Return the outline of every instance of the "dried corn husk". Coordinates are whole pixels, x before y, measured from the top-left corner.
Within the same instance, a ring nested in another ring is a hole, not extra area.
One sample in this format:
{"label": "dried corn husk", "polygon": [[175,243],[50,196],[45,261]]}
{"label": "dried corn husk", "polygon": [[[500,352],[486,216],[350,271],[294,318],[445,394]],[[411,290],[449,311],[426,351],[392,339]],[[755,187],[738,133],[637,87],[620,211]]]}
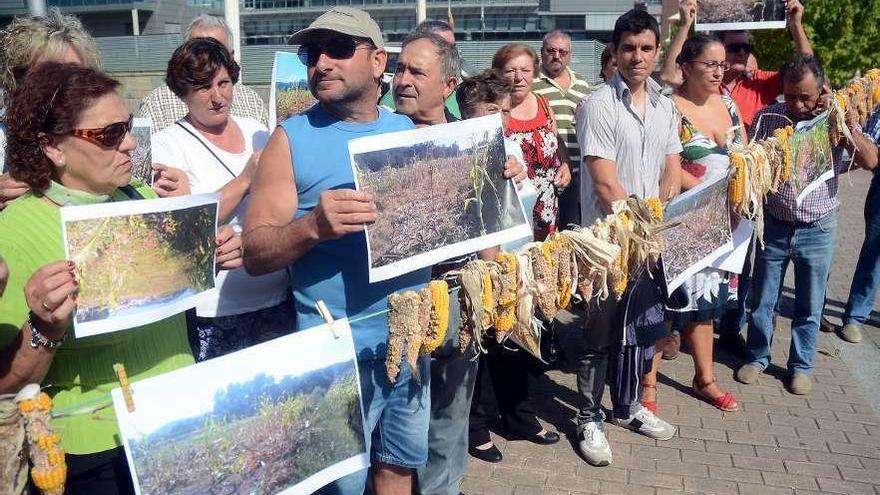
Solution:
{"label": "dried corn husk", "polygon": [[17,394],[15,400],[18,404],[19,410],[25,421],[25,428],[29,454],[32,465],[31,472],[31,479],[44,495],[63,495],[67,473],[64,450],[60,447],[60,436],[54,432],[51,423],[52,401],[46,393],[42,392],[37,384],[29,384]]}
{"label": "dried corn husk", "polygon": [[537,305],[545,319],[549,321],[554,318],[557,310],[557,272],[554,262],[556,242],[550,239],[530,249],[532,269],[535,279],[537,291],[536,301]]}

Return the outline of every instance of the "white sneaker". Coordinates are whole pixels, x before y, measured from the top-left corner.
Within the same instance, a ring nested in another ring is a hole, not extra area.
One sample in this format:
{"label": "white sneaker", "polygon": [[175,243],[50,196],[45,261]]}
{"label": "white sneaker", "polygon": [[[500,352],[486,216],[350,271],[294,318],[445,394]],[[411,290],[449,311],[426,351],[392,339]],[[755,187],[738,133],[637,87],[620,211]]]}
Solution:
{"label": "white sneaker", "polygon": [[585,425],[583,430],[579,435],[578,448],[588,463],[594,466],[606,466],[610,464],[612,460],[612,452],[603,431],[600,423],[594,422],[590,422]]}
{"label": "white sneaker", "polygon": [[613,423],[617,425],[637,432],[654,439],[661,440],[669,440],[676,434],[676,427],[662,420],[639,404],[637,412],[626,419],[613,418]]}

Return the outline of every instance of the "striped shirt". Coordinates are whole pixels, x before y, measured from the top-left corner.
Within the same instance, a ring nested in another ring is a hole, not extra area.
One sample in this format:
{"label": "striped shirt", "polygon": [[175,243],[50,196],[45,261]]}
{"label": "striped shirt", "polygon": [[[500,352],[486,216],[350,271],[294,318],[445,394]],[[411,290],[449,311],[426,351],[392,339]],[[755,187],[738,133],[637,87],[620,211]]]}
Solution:
{"label": "striped shirt", "polygon": [[[647,93],[644,117],[632,106],[632,96],[629,88],[617,72],[611,81],[594,92],[579,105],[576,112],[577,136],[584,157],[591,156],[614,162],[621,187],[630,195],[646,198],[659,196],[661,175],[665,169],[667,156],[680,154],[683,148],[678,133],[680,117],[670,99],[662,95],[660,86],[650,78],[646,81]],[[590,173],[583,173],[580,182],[582,225],[590,225],[603,215]]]}
{"label": "striped shirt", "polygon": [[[173,93],[167,85],[163,85],[155,89],[142,101],[138,116],[142,118],[152,118],[151,132],[156,133],[169,126],[186,116],[188,110],[185,103]],[[233,94],[233,99],[230,111],[232,116],[252,118],[269,128],[267,107],[258,93],[252,89],[242,84],[235,84]]]}
{"label": "striped shirt", "polygon": [[[790,223],[813,223],[836,209],[839,205],[838,196],[838,177],[841,167],[845,166],[843,158],[844,146],[832,146],[832,159],[834,163],[835,174],[821,185],[809,193],[798,206],[796,200],[797,195],[791,182],[787,182],[779,186],[778,192],[768,192],[765,202],[765,211],[778,220]],[[766,140],[777,129],[798,124],[787,116],[785,103],[776,103],[765,108],[755,114],[752,127],[752,140]]]}
{"label": "striped shirt", "polygon": [[580,150],[576,136],[575,111],[578,104],[590,91],[590,87],[588,83],[580,78],[574,71],[567,67],[571,82],[569,89],[564,89],[550,76],[541,67],[538,75],[533,82],[532,89],[535,94],[544,96],[548,101],[554,114],[559,135],[564,139],[571,160],[572,168],[577,170],[580,159]]}

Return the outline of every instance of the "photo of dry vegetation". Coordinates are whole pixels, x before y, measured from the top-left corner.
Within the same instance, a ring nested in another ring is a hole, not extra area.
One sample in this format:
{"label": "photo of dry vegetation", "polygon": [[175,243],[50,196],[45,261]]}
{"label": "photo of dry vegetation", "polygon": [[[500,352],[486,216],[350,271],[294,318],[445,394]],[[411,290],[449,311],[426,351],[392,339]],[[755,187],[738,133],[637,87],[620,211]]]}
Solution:
{"label": "photo of dry vegetation", "polygon": [[214,392],[213,409],[200,415],[170,421],[144,437],[129,439],[129,446],[141,491],[145,495],[196,494],[269,494],[280,493],[324,469],[365,451],[358,382],[353,360],[301,374],[275,377],[260,373],[246,381],[232,383]]}
{"label": "photo of dry vegetation", "polygon": [[280,124],[290,116],[303,112],[312,106],[317,101],[309,91],[307,69],[304,59],[300,54],[287,52],[276,52],[273,71],[273,90],[276,125]]}
{"label": "photo of dry vegetation", "polygon": [[130,313],[152,306],[161,305],[214,287],[214,247],[216,212],[216,203],[165,212],[125,215],[65,222],[65,227],[70,258],[76,263],[76,277],[79,284],[76,317],[77,323],[101,320],[126,312]]}
{"label": "photo of dry vegetation", "polygon": [[727,23],[785,21],[785,0],[698,0],[698,23]]}
{"label": "photo of dry vegetation", "polygon": [[732,240],[727,188],[729,182],[724,178],[683,200],[671,202],[664,211],[664,222],[679,224],[662,232],[664,244],[662,258],[667,282],[674,280],[692,266],[704,259],[724,244]]}
{"label": "photo of dry vegetation", "polygon": [[367,227],[372,267],[381,267],[406,258],[460,242],[505,230],[527,222],[521,209],[504,208],[516,194],[512,183],[502,176],[506,158],[502,130],[478,133],[456,141],[430,141],[404,147],[354,154],[359,189],[372,194],[378,210],[378,220]]}
{"label": "photo of dry vegetation", "polygon": [[794,133],[790,139],[790,147],[792,155],[792,163],[791,184],[796,195],[817,179],[824,173],[832,168],[833,164],[832,151],[830,139],[828,122],[827,117],[819,120],[809,127]]}
{"label": "photo of dry vegetation", "polygon": [[149,125],[142,126],[136,125],[132,127],[131,133],[137,139],[137,147],[131,152],[132,172],[133,178],[139,179],[147,184],[151,184],[152,169],[151,146],[151,130]]}

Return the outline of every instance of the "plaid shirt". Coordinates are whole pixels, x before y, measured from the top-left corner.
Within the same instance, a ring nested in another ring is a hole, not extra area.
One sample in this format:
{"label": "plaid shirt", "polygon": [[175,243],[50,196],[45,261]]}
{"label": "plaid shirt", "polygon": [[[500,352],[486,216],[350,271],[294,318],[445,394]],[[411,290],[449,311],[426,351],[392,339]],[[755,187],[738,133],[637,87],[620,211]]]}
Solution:
{"label": "plaid shirt", "polygon": [[[812,223],[820,219],[837,208],[840,204],[837,197],[838,189],[838,178],[841,167],[845,166],[843,158],[844,146],[838,145],[832,148],[832,156],[835,172],[833,176],[808,194],[798,207],[796,200],[796,194],[790,182],[781,185],[776,193],[771,192],[766,196],[765,211],[777,219],[788,223]],[[793,124],[794,120],[788,118],[784,103],[777,103],[763,109],[756,114],[752,123],[752,140],[764,140],[772,136],[774,131]]]}
{"label": "plaid shirt", "polygon": [[[164,84],[153,90],[142,102],[139,113],[139,117],[152,119],[152,133],[156,133],[182,119],[188,112],[185,103],[172,92],[168,86]],[[241,83],[234,86],[231,114],[235,116],[252,118],[268,127],[268,116],[267,107],[257,92]]]}
{"label": "plaid shirt", "polygon": [[880,107],[879,105],[868,118],[864,127],[863,132],[865,135],[875,143],[880,143]]}

